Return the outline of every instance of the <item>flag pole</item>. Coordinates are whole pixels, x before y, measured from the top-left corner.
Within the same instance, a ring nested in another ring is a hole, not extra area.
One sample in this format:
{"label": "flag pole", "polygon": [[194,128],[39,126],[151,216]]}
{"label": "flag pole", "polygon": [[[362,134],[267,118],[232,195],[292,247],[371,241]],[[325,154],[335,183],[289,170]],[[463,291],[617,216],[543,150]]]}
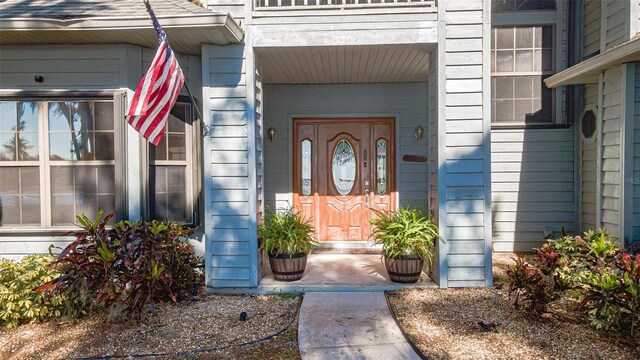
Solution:
{"label": "flag pole", "polygon": [[191,102],[193,105],[200,120],[203,121],[204,121],[204,119],[196,102],[188,86],[186,80],[184,83],[184,86],[187,92]]}
{"label": "flag pole", "polygon": [[[204,119],[195,99],[192,94],[187,84],[187,80],[186,82],[185,80],[183,85],[187,92],[189,97],[190,101],[195,109],[198,116],[200,120],[204,121]],[[143,0],[144,3],[147,11],[152,20],[154,18],[152,14],[153,11],[149,2],[149,0]],[[168,40],[167,38],[167,42],[169,42]]]}

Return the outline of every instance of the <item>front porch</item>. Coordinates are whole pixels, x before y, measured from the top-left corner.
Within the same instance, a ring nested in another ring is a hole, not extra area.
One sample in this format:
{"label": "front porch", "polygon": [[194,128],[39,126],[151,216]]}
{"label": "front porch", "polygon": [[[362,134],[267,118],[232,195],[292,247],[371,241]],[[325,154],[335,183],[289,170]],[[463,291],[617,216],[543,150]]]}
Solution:
{"label": "front porch", "polygon": [[[268,265],[268,259],[264,259],[264,275],[257,288],[247,289],[224,289],[223,293],[253,293],[257,294],[274,293],[290,294],[312,292],[327,292],[331,291],[346,292],[362,292],[387,291],[411,288],[438,288],[437,284],[427,275],[428,271],[423,271],[419,281],[413,284],[403,284],[391,282],[388,276],[380,253],[372,253],[372,251],[337,251],[324,251],[319,249],[309,254],[305,272],[302,279],[294,282],[275,281]],[[209,292],[216,293],[216,289],[208,288]]]}
{"label": "front porch", "polygon": [[[205,170],[205,180],[211,176],[210,193],[205,192],[205,204],[213,203],[206,249],[211,263],[207,273],[207,285],[212,292],[260,292],[268,282],[268,264],[260,259],[257,226],[265,211],[295,207],[313,219],[319,241],[324,243],[365,241],[369,235],[370,208],[393,209],[407,204],[420,205],[434,216],[447,243],[439,243],[435,264],[427,274],[441,286],[491,286],[490,260],[491,218],[489,122],[489,98],[483,95],[489,87],[489,68],[480,64],[481,55],[489,55],[478,24],[458,23],[428,30],[402,34],[424,34],[416,41],[378,36],[381,30],[368,32],[376,41],[362,41],[349,29],[348,43],[338,36],[317,36],[319,30],[307,31],[308,41],[281,29],[291,20],[284,16],[267,32],[263,19],[254,18],[244,46],[205,47],[202,55],[210,61],[203,61],[205,107],[203,112],[212,114],[211,141],[205,144]],[[375,263],[367,261],[350,271],[357,273],[375,268]],[[353,286],[316,278],[314,273],[312,279],[327,286]],[[309,267],[331,267],[318,258],[313,258]],[[473,6],[474,20],[482,20],[483,9]],[[444,47],[445,36],[456,37],[455,46]],[[453,5],[440,16],[458,8]]]}

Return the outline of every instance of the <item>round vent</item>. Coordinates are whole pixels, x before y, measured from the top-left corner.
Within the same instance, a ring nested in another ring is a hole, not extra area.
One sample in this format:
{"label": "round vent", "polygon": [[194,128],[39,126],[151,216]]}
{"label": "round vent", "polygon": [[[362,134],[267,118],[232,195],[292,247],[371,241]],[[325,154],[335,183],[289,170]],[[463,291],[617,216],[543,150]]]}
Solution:
{"label": "round vent", "polygon": [[596,118],[595,113],[591,110],[587,110],[583,115],[581,121],[581,131],[585,139],[589,139],[593,137],[596,131]]}

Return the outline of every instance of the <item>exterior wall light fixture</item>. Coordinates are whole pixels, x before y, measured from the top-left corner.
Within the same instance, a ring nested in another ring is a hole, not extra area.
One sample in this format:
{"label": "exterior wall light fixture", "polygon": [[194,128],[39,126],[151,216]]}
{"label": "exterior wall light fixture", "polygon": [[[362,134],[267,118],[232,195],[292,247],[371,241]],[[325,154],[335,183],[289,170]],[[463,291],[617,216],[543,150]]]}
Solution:
{"label": "exterior wall light fixture", "polygon": [[416,127],[414,132],[414,136],[418,141],[421,140],[424,133],[424,131],[423,127],[419,125],[419,126]]}
{"label": "exterior wall light fixture", "polygon": [[271,127],[267,130],[267,134],[271,142],[273,142],[277,137],[277,132],[275,128],[274,127]]}

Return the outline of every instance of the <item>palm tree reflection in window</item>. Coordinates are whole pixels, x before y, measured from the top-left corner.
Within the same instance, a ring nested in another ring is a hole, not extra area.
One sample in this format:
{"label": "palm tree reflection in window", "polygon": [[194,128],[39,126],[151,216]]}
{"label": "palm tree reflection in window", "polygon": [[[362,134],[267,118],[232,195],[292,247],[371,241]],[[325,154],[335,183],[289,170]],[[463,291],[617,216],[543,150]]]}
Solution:
{"label": "palm tree reflection in window", "polygon": [[35,102],[4,102],[2,105],[2,126],[0,126],[0,137],[3,141],[0,157],[1,161],[36,161],[39,159],[38,134],[38,104]]}
{"label": "palm tree reflection in window", "polygon": [[94,160],[95,154],[95,148],[93,138],[94,127],[93,116],[93,102],[55,102],[49,103],[50,160]]}

